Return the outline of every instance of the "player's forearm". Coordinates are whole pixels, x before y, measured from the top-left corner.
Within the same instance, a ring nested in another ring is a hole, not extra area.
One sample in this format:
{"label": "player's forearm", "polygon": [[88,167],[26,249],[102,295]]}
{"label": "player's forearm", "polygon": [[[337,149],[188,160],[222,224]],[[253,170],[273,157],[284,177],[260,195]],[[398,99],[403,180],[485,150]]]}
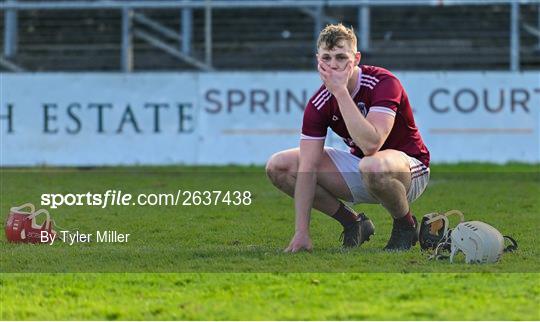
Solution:
{"label": "player's forearm", "polygon": [[295,228],[296,232],[305,233],[309,233],[310,214],[314,198],[316,181],[316,175],[315,171],[311,171],[304,169],[299,169],[296,180],[294,199],[295,201]]}
{"label": "player's forearm", "polygon": [[336,97],[340,110],[350,135],[356,145],[362,150],[365,155],[372,155],[378,151],[382,145],[382,138],[375,128],[361,113],[347,91],[342,93],[336,93],[335,97]]}

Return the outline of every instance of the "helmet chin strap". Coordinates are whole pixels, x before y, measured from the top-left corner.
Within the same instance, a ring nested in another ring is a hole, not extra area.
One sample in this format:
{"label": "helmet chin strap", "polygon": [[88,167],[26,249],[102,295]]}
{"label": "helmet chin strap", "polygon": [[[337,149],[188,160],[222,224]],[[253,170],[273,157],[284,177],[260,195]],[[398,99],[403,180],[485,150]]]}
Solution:
{"label": "helmet chin strap", "polygon": [[449,230],[445,230],[445,232],[441,240],[437,245],[432,255],[431,255],[427,258],[430,260],[437,259],[435,260],[446,259],[451,258],[451,261],[454,255],[452,251],[451,256],[443,254],[442,252],[450,246],[451,246],[450,237],[451,229],[447,229]]}
{"label": "helmet chin strap", "polygon": [[503,237],[505,240],[509,240],[511,244],[504,248],[504,252],[513,252],[517,250],[518,248],[518,244],[516,240],[512,237],[511,236],[503,235]]}

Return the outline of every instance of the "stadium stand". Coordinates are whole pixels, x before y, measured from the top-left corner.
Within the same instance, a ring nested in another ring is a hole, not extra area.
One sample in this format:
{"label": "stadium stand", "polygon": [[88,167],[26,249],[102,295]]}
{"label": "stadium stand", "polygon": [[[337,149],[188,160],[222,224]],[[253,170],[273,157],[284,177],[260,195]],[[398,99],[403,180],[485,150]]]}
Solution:
{"label": "stadium stand", "polygon": [[[424,6],[372,7],[371,12],[371,43],[369,51],[364,52],[364,63],[378,65],[397,70],[508,70],[509,58],[510,9],[508,5],[481,5],[475,6]],[[19,12],[18,54],[11,60],[29,71],[115,71],[120,70],[121,14],[119,10],[30,10]],[[213,66],[218,70],[313,70],[314,26],[313,17],[298,9],[273,9],[252,8],[248,9],[213,9]],[[142,39],[134,37],[134,70],[196,70],[192,66],[152,46]],[[540,68],[539,38],[524,30],[525,25],[538,26],[539,5],[523,4],[521,8],[521,70]],[[136,10],[146,16],[175,31],[179,31],[181,18],[180,10]],[[203,60],[204,55],[204,10],[193,10],[193,55]],[[357,26],[357,9],[349,7],[324,7],[325,15],[336,21],[341,21],[348,25]],[[143,25],[134,21],[134,28],[152,33]],[[168,38],[167,44],[179,49],[179,42]],[[4,20],[3,13],[0,18],[3,34]]]}

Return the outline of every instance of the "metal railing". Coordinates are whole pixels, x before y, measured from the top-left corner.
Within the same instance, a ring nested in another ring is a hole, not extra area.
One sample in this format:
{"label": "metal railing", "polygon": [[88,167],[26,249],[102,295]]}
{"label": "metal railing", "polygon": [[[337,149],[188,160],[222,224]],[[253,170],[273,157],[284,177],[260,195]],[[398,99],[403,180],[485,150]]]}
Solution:
{"label": "metal railing", "polygon": [[[17,53],[18,37],[17,12],[25,10],[98,10],[103,9],[120,10],[122,15],[121,42],[121,67],[124,72],[133,71],[133,37],[137,37],[175,57],[201,70],[213,70],[212,63],[212,9],[262,8],[296,8],[302,10],[308,10],[314,21],[314,40],[324,21],[329,21],[320,8],[327,7],[355,7],[358,11],[357,17],[360,42],[359,47],[360,51],[370,50],[370,8],[374,6],[422,6],[461,5],[507,5],[511,7],[510,13],[509,70],[520,71],[520,4],[540,4],[540,0],[381,0],[278,0],[274,1],[260,0],[184,0],[172,1],[168,0],[158,1],[112,1],[108,0],[92,1],[27,1],[7,0],[0,4],[0,10],[4,10],[4,48],[3,57],[0,57],[0,64],[13,71],[24,70],[10,61]],[[135,11],[143,9],[181,9],[181,33],[178,33]],[[191,43],[193,26],[192,9],[204,9],[204,52],[204,61],[200,61],[192,55]],[[143,24],[166,38],[177,38],[179,42],[178,49],[150,34],[133,28],[133,21]],[[528,25],[526,31],[538,37],[540,46],[540,8],[537,28]]]}

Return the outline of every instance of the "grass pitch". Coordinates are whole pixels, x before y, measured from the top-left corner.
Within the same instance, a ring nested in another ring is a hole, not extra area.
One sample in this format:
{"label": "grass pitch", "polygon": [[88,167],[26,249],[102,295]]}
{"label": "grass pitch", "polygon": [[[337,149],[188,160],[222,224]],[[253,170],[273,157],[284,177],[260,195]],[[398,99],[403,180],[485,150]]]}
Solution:
{"label": "grass pitch", "polygon": [[56,320],[77,319],[124,320],[131,319],[160,320],[164,319],[187,320],[197,319],[214,320],[299,320],[360,320],[364,319],[375,320],[403,319],[416,320],[479,320],[539,320],[538,304],[540,289],[538,285],[538,274],[477,274],[431,273],[427,274],[373,273],[303,273],[281,274],[259,273],[190,273],[158,274],[138,273],[134,274],[74,274],[46,275],[40,274],[3,276],[2,281],[3,296],[2,319],[41,319]]}
{"label": "grass pitch", "polygon": [[61,207],[50,212],[59,225],[84,231],[115,230],[131,233],[133,238],[127,244],[97,244],[13,245],[1,242],[1,319],[232,319],[236,320],[255,319],[481,319],[485,320],[512,319],[540,320],[540,263],[537,244],[540,208],[540,186],[538,166],[515,165],[497,166],[471,164],[467,165],[432,167],[432,179],[426,192],[411,208],[419,219],[424,213],[459,209],[464,212],[467,220],[483,220],[517,239],[520,247],[518,252],[504,255],[500,263],[493,265],[470,265],[430,261],[417,248],[407,253],[389,254],[382,251],[391,229],[391,219],[380,206],[357,206],[356,210],[365,211],[375,222],[377,235],[359,249],[343,252],[338,245],[339,224],[319,213],[313,212],[311,233],[315,248],[313,253],[285,254],[281,252],[292,236],[294,221],[292,200],[275,189],[266,179],[261,168],[223,167],[218,168],[182,167],[96,169],[33,169],[29,170],[3,169],[0,208],[6,213],[11,206],[31,201],[38,205],[42,193],[65,193],[104,192],[110,188],[134,194],[194,190],[250,190],[254,201],[248,206],[135,206],[99,208],[95,207]]}

